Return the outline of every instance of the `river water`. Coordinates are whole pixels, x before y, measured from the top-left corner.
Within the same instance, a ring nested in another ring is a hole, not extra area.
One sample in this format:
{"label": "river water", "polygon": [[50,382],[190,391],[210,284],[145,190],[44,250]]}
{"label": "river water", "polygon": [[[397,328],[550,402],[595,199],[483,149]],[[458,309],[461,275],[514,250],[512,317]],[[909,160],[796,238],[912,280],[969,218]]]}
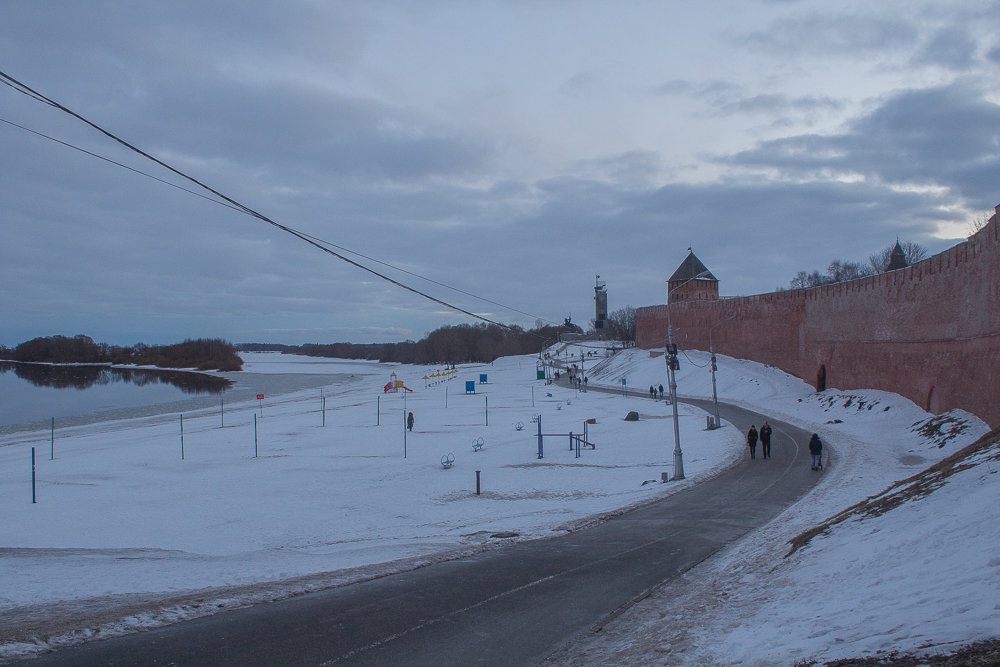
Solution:
{"label": "river water", "polygon": [[251,401],[259,394],[270,397],[306,389],[326,386],[348,378],[350,374],[326,373],[257,373],[239,372],[210,374],[146,369],[123,369],[94,365],[54,365],[0,362],[0,434],[47,428],[55,421],[56,427],[74,426],[108,420],[186,412]]}

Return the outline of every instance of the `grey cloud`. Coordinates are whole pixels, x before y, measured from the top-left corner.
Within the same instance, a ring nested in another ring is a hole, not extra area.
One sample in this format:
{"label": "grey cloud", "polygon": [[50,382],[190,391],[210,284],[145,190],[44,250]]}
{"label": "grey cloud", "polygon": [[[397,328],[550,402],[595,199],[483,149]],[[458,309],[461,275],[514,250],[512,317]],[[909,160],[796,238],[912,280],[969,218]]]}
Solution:
{"label": "grey cloud", "polygon": [[[1000,106],[987,101],[978,90],[961,85],[909,91],[895,95],[869,114],[851,124],[846,132],[829,136],[801,135],[774,140],[722,160],[733,165],[778,169],[793,178],[807,178],[822,174],[861,174],[887,183],[947,186],[977,206],[996,197],[995,184],[1000,182],[1000,173],[997,169],[997,148],[1000,143]],[[992,181],[993,188],[984,187]]]}
{"label": "grey cloud", "polygon": [[775,115],[794,113],[810,113],[841,110],[843,106],[841,102],[828,96],[820,96],[812,95],[795,97],[779,93],[763,93],[755,95],[730,99],[716,99],[715,104],[716,111],[723,115],[728,115],[740,113],[753,113]]}
{"label": "grey cloud", "polygon": [[949,27],[937,31],[929,40],[914,56],[911,63],[915,65],[933,65],[957,71],[965,71],[974,63],[977,45],[965,30],[955,27]]}
{"label": "grey cloud", "polygon": [[917,30],[909,21],[902,19],[846,14],[833,15],[814,12],[776,21],[764,30],[751,32],[747,37],[748,47],[781,55],[821,55],[842,54],[849,55],[896,50],[908,50],[918,35]]}

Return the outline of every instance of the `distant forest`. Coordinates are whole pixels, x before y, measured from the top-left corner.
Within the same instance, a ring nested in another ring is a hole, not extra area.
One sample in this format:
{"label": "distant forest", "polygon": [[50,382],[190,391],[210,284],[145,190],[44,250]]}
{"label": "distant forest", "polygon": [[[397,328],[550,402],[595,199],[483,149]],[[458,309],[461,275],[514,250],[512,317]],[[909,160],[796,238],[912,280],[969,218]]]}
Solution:
{"label": "distant forest", "polygon": [[273,351],[311,356],[421,364],[489,363],[502,356],[535,354],[557,341],[560,333],[582,333],[581,327],[571,324],[556,326],[537,326],[529,331],[516,326],[503,327],[493,324],[482,323],[474,325],[464,324],[439,328],[420,341],[408,341],[396,343],[359,344],[347,343],[289,345],[254,343],[242,343],[235,346],[241,351]]}
{"label": "distant forest", "polygon": [[129,347],[97,343],[88,336],[81,334],[73,337],[60,336],[40,337],[22,343],[11,349],[0,345],[0,359],[24,362],[126,364],[157,366],[163,368],[194,368],[201,370],[239,371],[243,363],[232,343],[219,339],[205,339],[189,340],[173,345],[148,345],[141,343]]}

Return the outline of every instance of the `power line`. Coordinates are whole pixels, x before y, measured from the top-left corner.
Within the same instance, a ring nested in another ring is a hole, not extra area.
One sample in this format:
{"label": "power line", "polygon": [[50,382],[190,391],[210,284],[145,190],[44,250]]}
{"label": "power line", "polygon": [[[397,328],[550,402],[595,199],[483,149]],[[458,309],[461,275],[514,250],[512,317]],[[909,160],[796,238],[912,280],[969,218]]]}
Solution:
{"label": "power line", "polygon": [[[401,282],[351,259],[331,249],[337,248],[402,272],[509,309],[509,307],[429,279],[322,240],[282,224],[227,196],[197,179],[144,151],[77,113],[5,73],[0,70],[0,82],[33,99],[67,113],[132,151],[206,190],[222,200],[218,201],[115,161],[101,156],[8,121],[4,122],[130,170],[238,211],[267,223],[331,255],[405,290],[409,291],[441,305],[479,320],[505,328],[509,326],[449,303]],[[515,312],[531,316],[523,311],[510,308]]]}
{"label": "power line", "polygon": [[58,139],[6,119],[0,117],[0,121],[7,124],[46,139],[101,160],[133,172],[174,188],[178,189],[224,207],[243,213],[242,209],[181,186],[125,164]]}
{"label": "power line", "polygon": [[[213,203],[247,215],[246,211],[238,207],[176,184],[118,161],[91,151],[6,119],[0,117],[0,122],[4,123],[53,142],[122,168]],[[549,320],[513,307],[461,289],[383,261],[303,232],[303,236],[322,244],[365,259],[439,286],[482,301],[538,320],[550,322]]]}

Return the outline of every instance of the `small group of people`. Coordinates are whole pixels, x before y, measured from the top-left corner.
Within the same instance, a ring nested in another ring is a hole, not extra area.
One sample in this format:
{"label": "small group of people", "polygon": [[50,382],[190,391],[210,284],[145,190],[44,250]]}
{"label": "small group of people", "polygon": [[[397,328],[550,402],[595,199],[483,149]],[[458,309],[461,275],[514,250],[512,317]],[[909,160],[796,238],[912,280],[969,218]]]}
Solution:
{"label": "small group of people", "polygon": [[650,385],[649,389],[649,393],[650,397],[654,399],[658,398],[662,399],[664,394],[664,389],[662,383],[657,387]]}
{"label": "small group of people", "polygon": [[[771,459],[771,444],[772,428],[766,420],[758,431],[753,423],[747,433],[746,438],[750,453],[750,458],[755,460],[757,444],[761,444],[763,459]],[[812,433],[809,443],[809,450],[812,457],[812,470],[823,470],[822,455],[823,444],[817,433]]]}
{"label": "small group of people", "polygon": [[747,434],[747,441],[750,451],[750,455],[751,459],[755,459],[756,449],[758,441],[761,443],[763,459],[771,458],[771,442],[772,428],[765,419],[759,433],[754,424],[752,424]]}

